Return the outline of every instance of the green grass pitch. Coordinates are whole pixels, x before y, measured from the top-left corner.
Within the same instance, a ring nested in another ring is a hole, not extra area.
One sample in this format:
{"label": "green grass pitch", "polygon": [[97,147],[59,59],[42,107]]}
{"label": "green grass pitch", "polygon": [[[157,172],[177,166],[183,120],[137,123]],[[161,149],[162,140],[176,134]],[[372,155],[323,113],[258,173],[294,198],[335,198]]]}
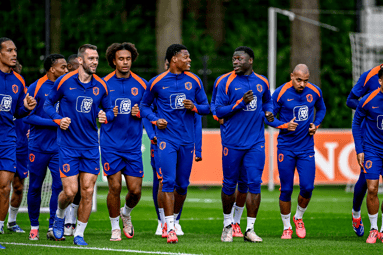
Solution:
{"label": "green grass pitch", "polygon": [[[106,205],[107,188],[98,188],[97,212],[91,214],[84,238],[90,245],[84,248],[73,245],[73,236],[62,242],[46,241],[46,234],[48,223],[48,214],[41,214],[40,219],[40,241],[28,241],[28,234],[30,229],[28,215],[24,213],[18,214],[18,224],[28,233],[22,234],[12,233],[5,229],[5,235],[0,235],[0,243],[5,246],[7,250],[0,250],[0,254],[114,254],[119,253],[142,254],[253,254],[257,253],[266,254],[377,254],[383,250],[383,243],[365,244],[370,226],[365,203],[362,207],[362,216],[366,231],[364,237],[360,238],[353,233],[351,218],[352,194],[344,192],[344,186],[337,187],[318,187],[314,190],[312,200],[303,218],[307,232],[306,239],[299,239],[294,232],[292,240],[281,240],[282,226],[278,204],[279,189],[272,192],[267,191],[265,187],[262,188],[262,200],[255,226],[256,233],[263,238],[263,243],[245,243],[242,238],[234,238],[234,243],[221,243],[220,238],[223,225],[223,217],[220,197],[221,187],[200,188],[196,187],[190,187],[180,223],[186,235],[179,237],[179,244],[167,244],[165,239],[154,235],[157,225],[157,221],[151,194],[151,187],[143,187],[142,199],[132,213],[132,221],[135,228],[134,238],[129,240],[122,234],[123,241],[117,242],[109,242],[111,226]],[[296,211],[296,200],[299,188],[295,186],[293,195],[292,214]],[[246,225],[246,208],[242,216],[241,227],[244,232]],[[122,199],[126,193],[126,187],[122,192]],[[382,222],[379,216],[379,227]]]}

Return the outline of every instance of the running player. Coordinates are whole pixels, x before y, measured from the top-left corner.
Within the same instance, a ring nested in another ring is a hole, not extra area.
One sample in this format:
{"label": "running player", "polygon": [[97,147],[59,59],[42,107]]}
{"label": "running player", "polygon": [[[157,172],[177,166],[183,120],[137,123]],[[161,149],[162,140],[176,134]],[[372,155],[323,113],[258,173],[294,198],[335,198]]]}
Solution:
{"label": "running player", "polygon": [[[17,163],[16,168],[16,172],[12,181],[12,190],[13,190],[10,204],[9,211],[7,226],[8,230],[18,233],[25,233],[25,231],[19,227],[19,226],[16,222],[18,211],[22,201],[24,184],[25,179],[28,175],[27,165],[28,159],[28,139],[27,135],[29,127],[29,125],[25,124],[22,119],[18,119],[14,118],[15,128],[17,138],[16,143],[16,157]],[[22,66],[17,60],[16,66],[12,69],[19,74],[21,73]]]}
{"label": "running player", "polygon": [[57,207],[58,196],[62,189],[62,184],[59,171],[59,160],[57,140],[57,129],[58,125],[50,118],[43,108],[47,97],[57,79],[68,72],[67,67],[67,63],[63,55],[57,54],[52,54],[47,56],[44,62],[45,75],[30,85],[28,91],[29,95],[33,95],[37,102],[37,106],[24,120],[25,123],[30,124],[29,149],[29,160],[28,169],[30,173],[28,195],[28,213],[31,224],[31,230],[29,236],[29,240],[39,240],[39,220],[41,201],[41,196],[42,188],[48,166],[51,173],[52,179],[52,192],[49,205],[50,212],[49,225],[47,239],[56,240],[52,231],[54,218]]}
{"label": "running player", "polygon": [[[275,119],[272,123],[265,122],[272,126],[280,129],[278,137],[278,166],[279,176],[281,184],[279,202],[282,220],[284,228],[281,239],[291,239],[293,231],[290,223],[291,207],[291,196],[293,191],[295,167],[299,175],[300,191],[296,213],[293,218],[296,228],[296,233],[299,238],[305,238],[306,232],[302,218],[310,201],[314,187],[315,171],[315,162],[314,141],[313,136],[321,123],[325,117],[326,109],[320,88],[315,85],[308,82],[310,74],[307,66],[302,63],[296,66],[291,74],[291,81],[284,84],[276,89],[272,96],[273,102],[273,112],[274,116],[279,115],[279,119]],[[315,120],[314,119],[314,109],[316,109]]]}
{"label": "running player", "polygon": [[[26,90],[24,78],[19,74],[13,71],[12,68],[16,66],[17,54],[17,49],[14,43],[11,39],[2,36],[0,39],[0,109],[0,139],[2,142],[0,146],[0,206],[0,230],[0,234],[4,234],[4,223],[9,207],[9,200],[11,187],[11,183],[14,177],[16,170],[16,133],[14,127],[13,117],[21,118],[29,114],[30,111],[34,109],[36,103],[35,99],[28,94],[25,95]],[[0,245],[0,249],[4,249],[6,248]]]}
{"label": "running player", "polygon": [[[383,106],[383,70],[381,67],[378,72],[378,81],[381,87],[376,89],[362,98],[359,103],[355,113],[352,126],[352,130],[355,144],[355,148],[357,155],[358,164],[362,168],[367,184],[367,204],[368,214],[371,226],[369,235],[365,243],[375,243],[378,238],[383,242],[383,223],[381,228],[381,232],[378,232],[378,226],[379,200],[377,196],[380,176],[383,175]],[[383,210],[383,203],[382,205],[382,212]]]}
{"label": "running player", "polygon": [[[59,158],[59,165],[60,175],[62,179],[63,189],[59,196],[58,207],[53,226],[53,232],[56,239],[61,239],[64,234],[65,209],[73,200],[78,190],[78,176],[80,177],[81,187],[81,197],[77,225],[74,236],[74,244],[79,245],[87,245],[83,238],[85,229],[91,212],[94,187],[97,177],[100,171],[100,162],[99,147],[97,129],[97,116],[100,123],[107,123],[113,120],[115,115],[117,115],[117,109],[112,109],[107,86],[105,82],[95,74],[98,64],[99,57],[96,46],[88,44],[80,46],[78,53],[78,58],[80,65],[79,69],[60,77],[55,83],[44,104],[44,109],[53,120],[59,125],[58,134]],[[59,114],[57,113],[54,104],[60,100]],[[99,111],[99,105],[104,109]]]}
{"label": "running player", "polygon": [[[247,177],[245,169],[240,169],[240,175],[238,181],[238,188],[235,192],[235,201],[232,208],[230,217],[232,224],[232,237],[244,237],[240,227],[240,221],[243,212],[248,190],[247,183]],[[219,119],[216,115],[216,108],[215,103],[217,91],[217,87],[222,79],[234,72],[233,70],[232,72],[224,74],[217,78],[214,84],[211,101],[211,109],[214,119],[220,123],[221,134],[224,127],[224,118]]]}
{"label": "running player", "polygon": [[[347,99],[347,106],[352,109],[356,109],[359,103],[359,99],[369,93],[375,90],[380,87],[378,75],[379,69],[380,71],[382,64],[367,71],[361,75],[358,81],[352,89]],[[367,190],[367,183],[365,178],[364,173],[361,168],[359,178],[354,187],[353,199],[352,218],[352,224],[354,232],[359,236],[364,236],[364,227],[361,216],[361,206],[365,195]],[[364,132],[364,123],[362,123],[362,136]]]}
{"label": "running player", "polygon": [[264,120],[265,116],[273,122],[272,105],[268,81],[266,78],[253,72],[252,67],[254,59],[254,52],[248,47],[242,46],[235,49],[232,59],[234,71],[222,79],[221,84],[217,88],[217,94],[215,103],[216,109],[216,114],[218,118],[224,118],[224,127],[221,134],[223,149],[222,155],[223,171],[224,181],[221,195],[224,215],[224,226],[221,238],[222,242],[232,242],[231,212],[235,199],[235,191],[241,170],[245,171],[247,175],[249,192],[247,196],[246,206],[247,208],[247,226],[244,238],[245,241],[256,242],[262,242],[262,238],[256,235],[254,229],[254,225],[259,207],[263,168],[264,168],[265,157]]}
{"label": "running player", "polygon": [[[138,203],[141,197],[142,178],[144,176],[141,150],[143,126],[138,106],[141,100],[147,86],[147,81],[137,75],[131,71],[132,64],[137,58],[139,54],[134,44],[125,42],[123,43],[114,43],[107,48],[106,55],[108,63],[115,71],[106,76],[104,80],[108,82],[110,97],[113,105],[118,108],[118,115],[111,124],[101,126],[100,142],[101,150],[101,155],[104,172],[108,180],[109,189],[107,197],[107,203],[112,229],[112,233],[110,241],[121,241],[121,232],[119,224],[120,215],[123,222],[123,229],[124,233],[127,238],[133,238],[134,234],[134,229],[131,219],[131,213],[133,209]],[[125,206],[120,211],[120,199],[122,176],[124,176],[128,190],[128,193],[125,198]]]}
{"label": "running player", "polygon": [[[194,151],[194,117],[195,113],[206,114],[210,112],[209,105],[200,78],[193,73],[189,72],[191,64],[190,54],[185,46],[178,44],[174,44],[169,46],[166,53],[166,57],[169,62],[169,70],[157,76],[150,81],[141,103],[141,115],[157,125],[157,140],[158,146],[159,170],[163,175],[162,187],[165,217],[168,230],[167,243],[174,243],[179,242],[174,227],[174,215],[179,213],[183,205],[187,192],[191,170]],[[150,107],[156,98],[157,114],[154,114]]]}
{"label": "running player", "polygon": [[[152,191],[153,199],[158,219],[158,225],[156,230],[155,235],[162,235],[163,239],[167,237],[167,227],[165,223],[165,216],[164,212],[163,203],[157,198],[162,197],[162,174],[158,168],[158,149],[157,144],[156,129],[155,125],[151,124],[147,118],[143,118],[143,122],[148,136],[151,141],[151,164],[153,171],[153,187]],[[194,123],[195,131],[195,161],[197,162],[202,161],[202,119],[199,114],[195,114],[195,119]],[[178,215],[175,215],[175,231],[177,236],[185,235],[179,222],[182,212],[182,207]],[[164,68],[166,72],[169,68],[169,63],[165,56]],[[152,105],[152,110],[156,113],[155,101]]]}

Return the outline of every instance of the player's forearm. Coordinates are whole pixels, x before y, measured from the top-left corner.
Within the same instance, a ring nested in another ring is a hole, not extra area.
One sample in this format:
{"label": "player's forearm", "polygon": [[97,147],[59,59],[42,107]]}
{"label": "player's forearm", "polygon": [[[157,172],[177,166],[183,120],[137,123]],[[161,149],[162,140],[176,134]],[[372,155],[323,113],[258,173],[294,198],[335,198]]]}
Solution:
{"label": "player's forearm", "polygon": [[52,126],[57,127],[57,124],[51,119],[43,118],[34,114],[31,114],[24,118],[23,117],[23,122],[29,124],[37,126]]}
{"label": "player's forearm", "polygon": [[355,110],[357,107],[359,103],[358,97],[351,91],[347,99],[346,104],[348,107]]}
{"label": "player's forearm", "polygon": [[20,107],[16,108],[16,110],[14,115],[15,119],[16,117],[17,119],[26,117],[31,111],[24,107],[24,105],[23,105]]}
{"label": "player's forearm", "polygon": [[221,106],[217,105],[216,108],[216,114],[218,118],[224,118],[229,116],[233,113],[237,111],[245,108],[246,106],[246,105],[241,98],[234,104],[225,106]]}
{"label": "player's forearm", "polygon": [[274,121],[272,122],[268,122],[266,118],[265,118],[264,122],[268,125],[274,128],[281,129],[287,129],[288,127],[288,123],[280,121],[280,120],[274,117]]}
{"label": "player's forearm", "polygon": [[194,104],[194,106],[195,106],[197,110],[196,112],[201,115],[206,115],[210,113],[210,107],[208,103],[204,104]]}
{"label": "player's forearm", "polygon": [[150,106],[147,105],[143,102],[141,102],[140,109],[141,118],[147,118],[150,122],[157,121],[159,118],[155,115]]}
{"label": "player's forearm", "polygon": [[153,140],[155,136],[155,132],[152,124],[147,118],[144,118],[142,119],[144,127],[148,136],[150,140]]}
{"label": "player's forearm", "polygon": [[48,114],[49,117],[55,121],[56,120],[61,120],[63,117],[59,114],[57,113],[53,103],[47,98],[45,102],[43,107],[44,111]]}

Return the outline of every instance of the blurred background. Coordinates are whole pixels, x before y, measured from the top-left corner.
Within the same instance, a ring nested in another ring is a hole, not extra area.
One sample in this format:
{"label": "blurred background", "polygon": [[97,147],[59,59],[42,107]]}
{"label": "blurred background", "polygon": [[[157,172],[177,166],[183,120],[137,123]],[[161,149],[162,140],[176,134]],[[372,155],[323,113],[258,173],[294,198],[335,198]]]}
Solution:
{"label": "blurred background", "polygon": [[[163,61],[166,49],[172,43],[181,43],[187,46],[192,58],[192,71],[200,76],[210,100],[214,81],[219,75],[232,70],[231,59],[234,49],[239,46],[244,45],[251,47],[255,54],[254,72],[267,76],[268,56],[268,8],[273,7],[288,10],[297,15],[336,27],[335,31],[285,15],[277,15],[276,87],[288,81],[291,70],[298,63],[305,63],[309,66],[311,73],[310,81],[321,87],[328,110],[327,115],[322,125],[323,128],[350,128],[352,119],[351,111],[345,105],[347,96],[353,85],[352,76],[351,46],[349,36],[349,32],[363,32],[363,11],[369,8],[383,6],[383,0],[358,0],[344,1],[322,0],[292,0],[288,1],[266,0],[245,0],[241,1],[227,0],[149,0],[145,1],[99,0],[94,1],[66,0],[47,0],[43,1],[21,0],[2,0],[0,4],[0,15],[4,23],[0,27],[0,35],[11,38],[17,45],[19,52],[19,60],[23,66],[23,75],[29,85],[42,75],[44,55],[51,53],[61,53],[66,57],[77,52],[78,47],[86,42],[98,46],[100,57],[98,73],[101,78],[112,71],[105,59],[106,48],[112,43],[128,41],[135,44],[140,54],[132,69],[137,74],[148,80],[163,70]],[[218,128],[219,124],[209,115],[204,122],[204,128]]]}

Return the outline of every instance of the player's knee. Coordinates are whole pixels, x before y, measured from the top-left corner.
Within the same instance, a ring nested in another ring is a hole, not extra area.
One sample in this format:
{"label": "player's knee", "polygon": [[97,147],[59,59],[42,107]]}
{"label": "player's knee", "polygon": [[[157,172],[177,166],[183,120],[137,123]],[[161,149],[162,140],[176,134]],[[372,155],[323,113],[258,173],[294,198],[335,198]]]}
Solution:
{"label": "player's knee", "polygon": [[19,196],[23,194],[23,185],[18,185],[13,187],[13,192],[17,195]]}
{"label": "player's knee", "polygon": [[165,192],[173,192],[175,187],[175,181],[168,180],[164,181],[166,180],[163,180],[162,185],[162,191]]}
{"label": "player's knee", "polygon": [[301,189],[300,191],[300,195],[304,198],[308,199],[311,198],[312,194],[313,188],[308,188],[310,189]]}
{"label": "player's knee", "polygon": [[238,191],[241,193],[246,193],[248,192],[248,188],[247,183],[238,183]]}
{"label": "player's knee", "polygon": [[114,195],[118,195],[119,196],[121,192],[122,186],[121,188],[121,183],[117,182],[113,183],[109,183],[109,193]]}
{"label": "player's knee", "polygon": [[261,193],[261,184],[260,182],[258,183],[253,183],[249,185],[249,192],[254,194],[258,194]]}
{"label": "player's knee", "polygon": [[187,193],[187,185],[186,187],[184,186],[185,187],[177,186],[176,185],[176,189],[175,187],[177,193],[180,195],[186,195]]}
{"label": "player's knee", "polygon": [[236,183],[228,181],[225,181],[224,179],[222,190],[223,193],[229,196],[235,193],[236,187]]}
{"label": "player's knee", "polygon": [[290,190],[281,190],[279,199],[284,202],[288,202],[291,201],[291,198],[293,190],[292,189]]}

